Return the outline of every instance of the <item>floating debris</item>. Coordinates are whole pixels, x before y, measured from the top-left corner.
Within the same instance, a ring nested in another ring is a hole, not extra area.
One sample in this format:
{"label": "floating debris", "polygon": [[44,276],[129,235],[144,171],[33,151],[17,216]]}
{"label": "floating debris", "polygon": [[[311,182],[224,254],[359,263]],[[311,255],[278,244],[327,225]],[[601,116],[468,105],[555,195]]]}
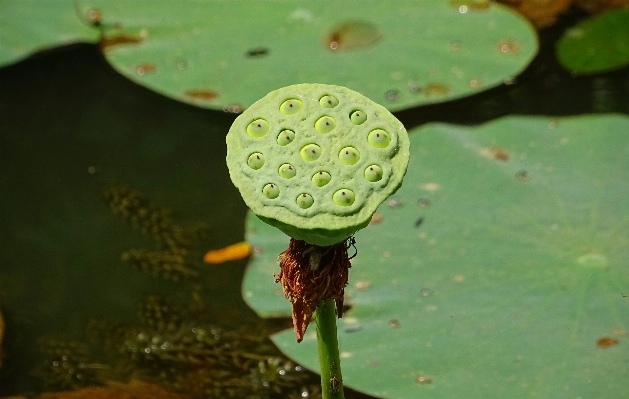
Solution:
{"label": "floating debris", "polygon": [[101,199],[108,204],[113,213],[120,216],[145,234],[150,236],[157,241],[157,250],[141,249],[133,249],[123,253],[121,257],[123,261],[136,267],[149,275],[174,281],[179,281],[186,278],[194,277],[198,274],[191,266],[189,259],[190,251],[201,237],[206,235],[207,229],[203,224],[197,224],[183,226],[176,223],[171,212],[154,204],[144,195],[125,186],[114,186],[100,191]]}
{"label": "floating debris", "polygon": [[218,264],[234,260],[239,260],[248,257],[252,251],[250,246],[247,242],[243,241],[235,244],[233,244],[221,249],[208,251],[205,255],[203,259],[205,263],[214,264]]}
{"label": "floating debris", "polygon": [[93,357],[85,343],[61,337],[46,337],[39,340],[38,345],[39,350],[43,355],[43,359],[40,365],[36,367],[34,374],[39,377],[44,381],[45,388],[49,390],[62,390],[75,389],[91,385],[97,385],[101,380],[102,371],[109,367],[106,365],[97,363],[92,361]]}
{"label": "floating debris", "polygon": [[177,282],[183,279],[194,277],[198,275],[197,271],[187,266],[186,258],[180,254],[169,252],[171,251],[151,251],[144,249],[133,249],[123,253],[121,257],[122,261],[135,267],[141,270],[145,273],[153,277],[160,278]]}

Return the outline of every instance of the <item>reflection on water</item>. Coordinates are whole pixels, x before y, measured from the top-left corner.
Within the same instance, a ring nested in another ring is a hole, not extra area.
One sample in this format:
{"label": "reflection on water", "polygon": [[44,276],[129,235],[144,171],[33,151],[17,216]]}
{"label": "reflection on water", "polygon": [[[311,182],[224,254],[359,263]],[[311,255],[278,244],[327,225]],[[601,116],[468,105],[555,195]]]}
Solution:
{"label": "reflection on water", "polygon": [[[243,241],[245,207],[229,179],[225,162],[224,136],[240,108],[237,104],[223,112],[200,109],[162,97],[126,80],[111,69],[95,46],[77,45],[0,69],[0,307],[6,323],[0,384],[0,395],[35,393],[44,388],[59,389],[134,377],[157,380],[171,390],[184,393],[244,397],[302,397],[303,391],[314,397],[318,378],[285,359],[265,337],[271,332],[290,326],[290,321],[262,322],[241,302],[240,285],[246,259],[215,265],[202,263],[207,251]],[[563,24],[543,31],[541,53],[524,73],[504,85],[464,99],[410,109],[396,114],[409,129],[430,121],[475,124],[509,114],[562,115],[596,112],[629,112],[629,68],[596,76],[573,76],[561,69],[554,59],[554,42],[572,21]],[[437,95],[449,89],[435,82],[433,86],[408,86],[415,95]],[[216,93],[201,88],[191,95],[210,102]],[[500,148],[491,148],[487,154],[501,161],[510,156]],[[116,217],[99,198],[99,193],[124,218]],[[431,199],[422,197],[416,206],[428,208]],[[524,183],[530,178],[526,170],[516,176]],[[513,43],[502,43],[509,52],[515,49]],[[350,390],[348,398],[365,397]],[[403,206],[392,199],[388,206]]]}

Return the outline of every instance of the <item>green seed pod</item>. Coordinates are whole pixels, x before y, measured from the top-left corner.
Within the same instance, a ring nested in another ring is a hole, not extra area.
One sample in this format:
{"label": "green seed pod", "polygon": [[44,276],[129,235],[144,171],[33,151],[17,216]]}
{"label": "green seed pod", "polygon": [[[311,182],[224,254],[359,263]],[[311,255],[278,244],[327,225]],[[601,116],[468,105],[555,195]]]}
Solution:
{"label": "green seed pod", "polygon": [[248,165],[252,169],[257,170],[261,168],[264,164],[265,159],[263,154],[258,152],[251,154],[247,161]]}
{"label": "green seed pod", "polygon": [[380,166],[376,165],[369,165],[365,170],[364,175],[366,180],[370,182],[376,182],[381,180],[382,178],[382,169]]}
{"label": "green seed pod", "polygon": [[321,187],[322,187],[329,183],[331,179],[331,175],[327,172],[323,171],[319,171],[312,176],[312,181],[316,186]]}
{"label": "green seed pod", "polygon": [[341,149],[339,153],[339,159],[342,164],[347,165],[353,165],[357,163],[360,159],[360,154],[358,150],[353,147],[349,146]]}
{"label": "green seed pod", "polygon": [[296,174],[296,169],[290,164],[286,163],[281,165],[278,171],[278,174],[282,177],[286,179],[288,179],[293,178]]}
{"label": "green seed pod", "polygon": [[263,119],[255,119],[248,125],[246,131],[248,135],[254,138],[259,138],[264,136],[269,130],[269,125],[267,121]]}
{"label": "green seed pod", "polygon": [[298,206],[300,206],[302,209],[306,209],[313,205],[314,201],[313,197],[309,194],[305,193],[301,193],[296,199],[296,202]]}
{"label": "green seed pod", "polygon": [[315,122],[315,129],[320,133],[325,134],[331,132],[336,126],[336,122],[333,117],[328,116],[324,116],[320,118]]}
{"label": "green seed pod", "polygon": [[303,102],[297,99],[290,99],[285,101],[280,105],[280,112],[286,115],[291,115],[296,113],[300,111],[303,106]]}
{"label": "green seed pod", "polygon": [[[300,84],[273,91],[247,109],[237,118],[227,134],[227,162],[231,179],[240,191],[246,203],[258,217],[294,238],[319,246],[333,245],[342,241],[367,225],[378,205],[397,190],[401,184],[409,160],[409,140],[403,125],[383,107],[363,96],[344,87],[318,84]],[[282,133],[266,135],[270,131]],[[255,157],[264,154],[261,161]]]}
{"label": "green seed pod", "polygon": [[367,118],[367,114],[359,110],[354,110],[350,115],[350,120],[353,124],[358,125],[360,125],[365,122]]}
{"label": "green seed pod", "polygon": [[325,108],[333,108],[337,106],[339,102],[337,98],[331,95],[326,95],[322,97],[321,97],[319,101],[320,105]]}
{"label": "green seed pod", "polygon": [[284,146],[289,144],[293,141],[295,137],[295,133],[291,130],[286,129],[281,131],[277,138],[277,142],[280,146]]}

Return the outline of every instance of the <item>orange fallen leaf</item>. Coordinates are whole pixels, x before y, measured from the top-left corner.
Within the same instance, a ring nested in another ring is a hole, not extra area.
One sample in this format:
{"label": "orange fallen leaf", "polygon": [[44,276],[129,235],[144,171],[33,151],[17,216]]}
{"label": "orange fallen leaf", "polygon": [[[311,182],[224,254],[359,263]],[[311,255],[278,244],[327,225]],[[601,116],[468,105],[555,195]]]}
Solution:
{"label": "orange fallen leaf", "polygon": [[211,264],[217,264],[232,260],[237,260],[242,259],[248,257],[251,253],[251,248],[248,243],[243,241],[235,244],[233,244],[221,249],[208,251],[204,256],[204,262]]}

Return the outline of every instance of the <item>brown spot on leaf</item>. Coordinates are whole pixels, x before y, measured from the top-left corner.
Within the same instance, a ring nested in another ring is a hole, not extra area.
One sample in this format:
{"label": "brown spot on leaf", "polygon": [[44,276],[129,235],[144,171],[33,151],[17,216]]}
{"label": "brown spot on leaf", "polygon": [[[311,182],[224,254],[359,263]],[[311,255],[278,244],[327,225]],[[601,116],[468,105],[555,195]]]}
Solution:
{"label": "brown spot on leaf", "polygon": [[604,337],[597,340],[597,346],[602,347],[600,348],[605,348],[616,345],[618,344],[618,340],[615,339],[610,337]]}
{"label": "brown spot on leaf", "polygon": [[504,161],[508,161],[509,159],[509,154],[503,149],[499,147],[493,147],[489,149],[489,153],[491,157],[497,160]]}
{"label": "brown spot on leaf", "polygon": [[428,377],[423,376],[419,376],[416,378],[416,382],[419,384],[429,384],[433,382],[433,379]]}
{"label": "brown spot on leaf", "polygon": [[504,41],[500,41],[497,45],[497,48],[500,53],[511,54],[517,53],[520,49],[520,45],[515,41],[511,40],[502,40]]}
{"label": "brown spot on leaf", "polygon": [[102,14],[99,10],[95,9],[90,9],[87,13],[87,17],[90,22],[95,26],[96,26],[100,25],[102,18]]}
{"label": "brown spot on leaf", "polygon": [[448,94],[451,90],[449,86],[443,84],[437,83],[429,83],[425,86],[424,86],[421,92],[426,96],[428,97],[432,95],[443,95]]}
{"label": "brown spot on leaf", "polygon": [[134,36],[121,33],[121,34],[114,35],[109,37],[101,37],[99,44],[100,47],[103,52],[110,50],[114,46],[133,44],[141,43],[145,38],[141,36]]}
{"label": "brown spot on leaf", "polygon": [[383,219],[383,215],[380,213],[377,212],[373,214],[369,223],[371,225],[379,224],[382,220]]}
{"label": "brown spot on leaf", "polygon": [[382,34],[375,25],[369,22],[361,21],[346,21],[334,28],[324,39],[324,45],[329,49],[335,51],[341,51],[358,49],[370,46],[376,43],[382,38]]}
{"label": "brown spot on leaf", "polygon": [[139,75],[143,75],[154,72],[156,70],[156,66],[154,64],[148,63],[147,63],[139,65],[136,69],[136,73]]}
{"label": "brown spot on leaf", "polygon": [[208,90],[189,90],[184,92],[185,97],[190,97],[194,99],[201,100],[212,100],[217,98],[218,97],[218,93]]}

